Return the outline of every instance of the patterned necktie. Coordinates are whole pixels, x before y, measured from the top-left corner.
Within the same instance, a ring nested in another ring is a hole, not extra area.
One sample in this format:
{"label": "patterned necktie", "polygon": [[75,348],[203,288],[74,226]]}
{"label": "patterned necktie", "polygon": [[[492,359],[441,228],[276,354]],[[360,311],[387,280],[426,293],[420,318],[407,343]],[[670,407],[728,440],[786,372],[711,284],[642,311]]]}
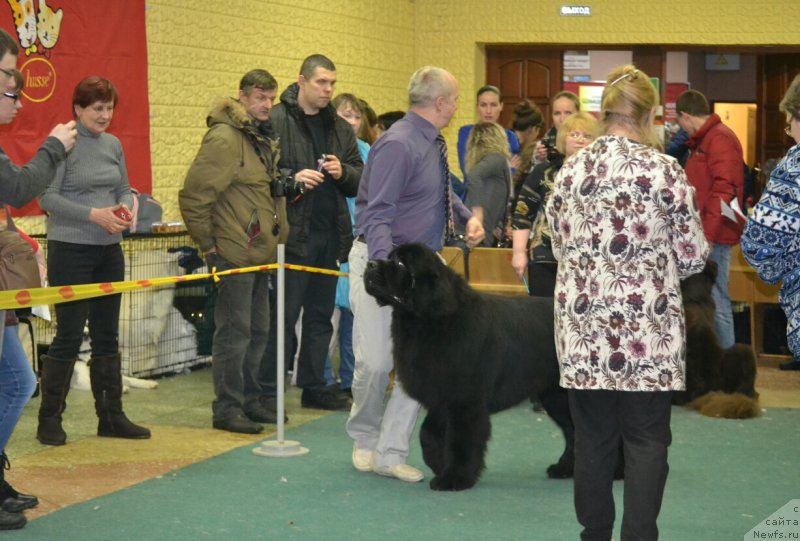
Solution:
{"label": "patterned necktie", "polygon": [[436,139],[441,161],[441,167],[444,180],[445,190],[445,216],[446,220],[445,231],[445,242],[452,240],[455,236],[455,232],[453,216],[452,199],[452,187],[450,181],[450,174],[446,143],[443,136],[439,134]]}

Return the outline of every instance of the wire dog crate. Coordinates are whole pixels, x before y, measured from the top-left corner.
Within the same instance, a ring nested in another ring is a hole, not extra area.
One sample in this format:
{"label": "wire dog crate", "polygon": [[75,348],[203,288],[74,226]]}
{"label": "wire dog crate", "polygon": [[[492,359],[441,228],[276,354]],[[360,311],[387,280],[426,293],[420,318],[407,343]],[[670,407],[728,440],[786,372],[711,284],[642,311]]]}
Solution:
{"label": "wire dog crate", "polygon": [[[122,360],[122,373],[129,376],[148,377],[180,372],[191,367],[210,362],[210,347],[202,347],[198,354],[198,328],[201,334],[213,319],[213,310],[207,310],[211,281],[193,281],[123,293],[120,314],[119,343]],[[185,270],[179,265],[180,251],[170,253],[169,249],[196,248],[187,232],[140,235],[125,237],[121,244],[126,263],[125,280],[139,280],[185,274]],[[41,350],[46,350],[55,335],[56,324],[54,307],[50,306],[51,322],[36,317],[37,341]],[[40,243],[46,254],[46,239],[38,238]],[[84,342],[84,349],[88,350],[88,337]]]}

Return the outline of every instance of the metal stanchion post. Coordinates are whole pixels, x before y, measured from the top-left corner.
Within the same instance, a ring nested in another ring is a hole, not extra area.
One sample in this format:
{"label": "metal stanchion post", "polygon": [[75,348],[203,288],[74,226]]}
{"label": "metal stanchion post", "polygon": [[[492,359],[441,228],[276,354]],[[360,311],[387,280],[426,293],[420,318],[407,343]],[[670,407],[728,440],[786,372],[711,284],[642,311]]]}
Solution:
{"label": "metal stanchion post", "polygon": [[309,449],[300,446],[300,442],[289,440],[284,440],[285,385],[284,354],[285,318],[285,245],[279,243],[277,253],[278,262],[277,275],[277,415],[277,430],[276,439],[262,442],[261,446],[253,449],[253,453],[260,456],[275,457],[290,457],[301,456],[309,453]]}

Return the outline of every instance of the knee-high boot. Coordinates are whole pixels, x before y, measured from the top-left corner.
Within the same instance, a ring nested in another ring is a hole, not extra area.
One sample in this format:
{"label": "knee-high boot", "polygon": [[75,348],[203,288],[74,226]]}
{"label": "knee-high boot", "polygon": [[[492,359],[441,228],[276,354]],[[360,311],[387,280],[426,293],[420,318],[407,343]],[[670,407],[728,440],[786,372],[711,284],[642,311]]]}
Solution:
{"label": "knee-high boot", "polygon": [[55,359],[47,355],[42,355],[41,388],[41,401],[38,419],[37,439],[43,444],[57,446],[66,444],[66,434],[62,427],[62,414],[66,406],[66,397],[69,391],[70,383],[74,368],[75,360],[63,360]]}
{"label": "knee-high boot", "polygon": [[122,409],[122,389],[121,358],[120,353],[109,355],[93,357],[89,360],[91,387],[95,400],[96,412],[99,420],[98,425],[98,436],[134,439],[147,439],[152,435],[149,429],[135,424],[128,419]]}

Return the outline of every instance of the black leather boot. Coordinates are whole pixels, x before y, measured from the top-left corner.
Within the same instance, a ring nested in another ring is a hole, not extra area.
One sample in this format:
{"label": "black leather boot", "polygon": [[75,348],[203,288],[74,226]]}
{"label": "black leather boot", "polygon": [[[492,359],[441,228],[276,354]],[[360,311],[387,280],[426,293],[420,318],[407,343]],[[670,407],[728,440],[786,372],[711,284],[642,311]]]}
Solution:
{"label": "black leather boot", "polygon": [[47,355],[43,355],[41,373],[41,401],[38,419],[37,439],[43,444],[57,446],[65,444],[67,436],[62,427],[62,414],[66,406],[66,397],[69,391],[71,378],[74,370],[75,359],[69,360],[55,359]]}
{"label": "black leather boot", "polygon": [[96,412],[99,420],[98,427],[98,436],[134,439],[146,439],[152,437],[149,429],[135,424],[128,419],[122,409],[122,390],[121,355],[117,354],[93,357],[89,360],[91,387],[95,400]]}
{"label": "black leather boot", "polygon": [[10,469],[10,462],[6,454],[0,455],[0,461],[3,465],[0,465],[0,505],[3,511],[11,513],[19,513],[23,511],[37,506],[39,502],[36,496],[19,493],[9,484],[5,478],[5,471]]}
{"label": "black leather boot", "polygon": [[26,524],[27,520],[23,514],[10,512],[0,509],[0,530],[11,530],[23,528]]}

